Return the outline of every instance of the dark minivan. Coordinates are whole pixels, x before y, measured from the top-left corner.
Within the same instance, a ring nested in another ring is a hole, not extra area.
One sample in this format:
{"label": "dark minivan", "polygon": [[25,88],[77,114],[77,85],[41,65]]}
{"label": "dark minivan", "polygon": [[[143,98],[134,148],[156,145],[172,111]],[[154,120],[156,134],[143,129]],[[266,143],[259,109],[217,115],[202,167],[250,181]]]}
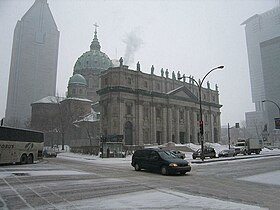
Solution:
{"label": "dark minivan", "polygon": [[175,174],[179,173],[183,175],[184,174],[191,171],[191,167],[189,163],[185,160],[183,160],[179,158],[171,152],[167,150],[163,150],[155,148],[148,148],[146,149],[136,150],[133,155],[131,165],[134,167],[136,171],[140,171],[142,169],[153,171],[161,172],[161,174],[166,175],[171,174]]}

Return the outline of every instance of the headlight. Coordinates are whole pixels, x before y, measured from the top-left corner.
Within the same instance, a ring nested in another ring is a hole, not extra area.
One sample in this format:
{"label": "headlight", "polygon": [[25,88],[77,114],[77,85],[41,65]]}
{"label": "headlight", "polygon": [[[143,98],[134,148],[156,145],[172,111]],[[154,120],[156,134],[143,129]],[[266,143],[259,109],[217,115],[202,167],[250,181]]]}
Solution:
{"label": "headlight", "polygon": [[170,163],[169,166],[172,167],[176,167],[179,166],[175,163]]}

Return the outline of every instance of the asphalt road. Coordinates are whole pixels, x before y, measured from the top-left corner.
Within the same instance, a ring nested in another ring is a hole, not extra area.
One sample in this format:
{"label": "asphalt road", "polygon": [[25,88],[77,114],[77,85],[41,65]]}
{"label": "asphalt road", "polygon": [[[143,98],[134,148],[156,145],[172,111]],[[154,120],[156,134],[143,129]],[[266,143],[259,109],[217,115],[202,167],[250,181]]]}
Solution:
{"label": "asphalt road", "polygon": [[[103,198],[107,196],[121,194],[144,191],[152,189],[158,190],[163,188],[182,193],[202,196],[206,197],[258,206],[276,210],[280,209],[280,185],[275,185],[261,184],[240,180],[238,178],[280,170],[280,156],[260,158],[251,159],[244,161],[239,161],[221,162],[202,164],[193,164],[191,172],[183,176],[163,176],[159,174],[144,171],[136,172],[130,165],[129,161],[118,164],[103,164],[99,162],[92,161],[86,162],[57,158],[53,158],[45,159],[41,162],[31,165],[16,165],[0,166],[0,209],[80,209],[75,205],[75,201],[97,198]],[[87,209],[95,209],[90,207]]]}

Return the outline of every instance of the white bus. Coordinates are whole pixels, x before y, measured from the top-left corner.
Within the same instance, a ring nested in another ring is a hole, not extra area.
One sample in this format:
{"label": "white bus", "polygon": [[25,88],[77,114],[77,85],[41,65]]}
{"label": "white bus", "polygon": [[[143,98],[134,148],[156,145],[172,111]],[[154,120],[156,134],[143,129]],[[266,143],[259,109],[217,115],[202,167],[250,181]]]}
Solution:
{"label": "white bus", "polygon": [[37,158],[42,158],[42,154],[44,142],[44,134],[41,132],[30,130],[24,129],[20,129],[0,126],[0,164],[8,164],[13,163],[26,164],[30,164],[39,159]]}

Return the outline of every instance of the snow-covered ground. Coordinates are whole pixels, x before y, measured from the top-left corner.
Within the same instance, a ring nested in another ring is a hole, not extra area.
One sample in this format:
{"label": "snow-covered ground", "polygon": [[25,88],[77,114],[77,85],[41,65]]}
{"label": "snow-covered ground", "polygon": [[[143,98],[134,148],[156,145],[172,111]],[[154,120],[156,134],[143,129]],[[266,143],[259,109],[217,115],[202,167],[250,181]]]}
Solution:
{"label": "snow-covered ground", "polygon": [[[108,210],[123,209],[174,209],[199,210],[205,209],[212,210],[262,210],[267,209],[256,206],[243,204],[234,202],[224,201],[216,199],[199,196],[190,195],[181,193],[166,189],[159,189],[157,190],[152,190],[132,193],[119,195],[108,196],[105,198],[97,198],[86,200],[71,202],[77,209],[92,209],[94,206],[94,209],[104,209]],[[64,205],[58,206],[60,209]]]}
{"label": "snow-covered ground", "polygon": [[[173,191],[169,189],[154,189],[152,190],[144,191],[127,194],[114,195],[107,197],[96,198],[71,202],[73,205],[79,209],[90,209],[94,206],[95,209],[195,209],[218,209],[216,210],[225,209],[249,209],[266,209],[256,206],[210,198],[204,197],[197,195],[197,196]],[[130,164],[131,160],[131,156],[127,156],[126,158],[105,158],[103,159],[97,156],[71,153],[68,148],[66,152],[62,152],[58,154],[57,158],[87,162],[91,162],[103,164]],[[280,170],[273,172],[255,175],[253,176],[240,178],[241,180],[266,184],[280,185]],[[69,175],[74,174],[78,175],[84,172],[57,170],[57,174],[54,170],[47,175],[60,175],[62,172]],[[278,149],[273,150],[263,149],[262,154],[280,154],[280,150]],[[211,144],[215,149],[217,153],[223,149],[227,149],[227,145]],[[189,147],[196,151],[201,146],[199,145],[189,144]],[[187,151],[186,156],[186,160],[191,160],[191,153]],[[28,172],[33,176],[40,176],[40,172]],[[63,209],[63,203],[58,207]],[[21,171],[25,173],[29,171]],[[18,169],[17,172],[21,172]]]}

